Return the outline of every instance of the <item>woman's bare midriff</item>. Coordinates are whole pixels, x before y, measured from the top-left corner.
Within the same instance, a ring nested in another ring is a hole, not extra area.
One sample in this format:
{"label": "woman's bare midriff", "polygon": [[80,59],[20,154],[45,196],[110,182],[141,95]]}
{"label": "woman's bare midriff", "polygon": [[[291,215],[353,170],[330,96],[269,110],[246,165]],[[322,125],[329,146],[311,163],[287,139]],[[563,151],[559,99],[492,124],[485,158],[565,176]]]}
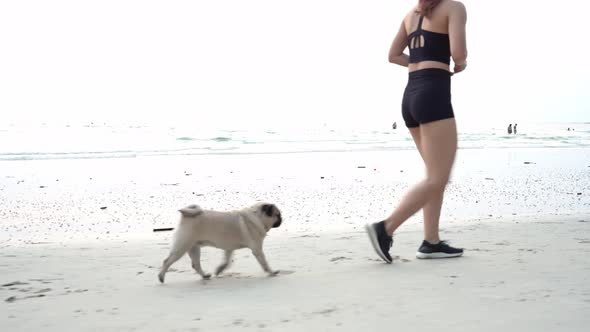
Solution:
{"label": "woman's bare midriff", "polygon": [[450,71],[450,66],[444,63],[439,62],[435,61],[421,61],[423,62],[407,64],[409,65],[408,66],[409,72],[411,72],[419,70],[432,68],[446,70],[446,71]]}

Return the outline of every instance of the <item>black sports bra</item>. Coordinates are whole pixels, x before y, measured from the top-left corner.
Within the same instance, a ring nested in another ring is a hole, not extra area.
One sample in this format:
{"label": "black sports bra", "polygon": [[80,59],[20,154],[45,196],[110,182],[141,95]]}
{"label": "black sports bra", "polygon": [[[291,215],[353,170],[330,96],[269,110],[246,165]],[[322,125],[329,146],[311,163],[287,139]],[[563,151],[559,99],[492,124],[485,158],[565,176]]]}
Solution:
{"label": "black sports bra", "polygon": [[417,63],[423,61],[435,61],[450,64],[450,58],[451,54],[450,47],[449,35],[425,30],[422,29],[422,25],[424,16],[420,16],[419,22],[417,30],[408,35],[409,59],[409,63]]}

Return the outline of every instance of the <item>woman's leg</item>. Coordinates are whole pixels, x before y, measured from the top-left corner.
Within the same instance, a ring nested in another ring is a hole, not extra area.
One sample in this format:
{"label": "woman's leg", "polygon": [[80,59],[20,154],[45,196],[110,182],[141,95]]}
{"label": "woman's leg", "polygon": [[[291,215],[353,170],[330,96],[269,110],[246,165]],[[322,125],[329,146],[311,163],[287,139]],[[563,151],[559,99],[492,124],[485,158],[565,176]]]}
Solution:
{"label": "woman's leg", "polygon": [[[385,221],[385,228],[388,235],[392,235],[394,231],[410,217],[432,200],[441,198],[449,178],[455,158],[457,146],[457,135],[455,119],[453,118],[446,119],[432,122],[421,125],[419,131],[419,151],[420,151],[426,166],[426,179],[413,186],[406,194],[399,205]],[[437,208],[440,204],[434,202],[431,208]],[[429,218],[435,217],[438,213],[433,213]],[[429,232],[435,231],[434,227],[430,227]],[[435,225],[438,229],[438,221]]]}
{"label": "woman's leg", "polygon": [[[423,210],[424,239],[431,243],[436,243],[440,241],[439,234],[439,230],[440,214],[443,200],[444,192],[436,195],[424,205]],[[424,160],[421,144],[420,127],[416,127],[414,128],[409,128],[410,133],[423,160]]]}
{"label": "woman's leg", "polygon": [[[438,217],[444,189],[448,181],[454,160],[457,146],[457,138],[456,127],[454,117],[442,120],[431,122],[421,125],[419,129],[410,129],[426,166],[426,179],[413,186],[406,194],[389,218],[380,222],[366,225],[365,227],[370,240],[377,254],[388,263],[392,263],[393,259],[389,253],[392,242],[392,234],[398,227],[421,208],[428,206],[428,221],[425,221],[425,238],[438,236]],[[417,254],[418,258],[457,257],[462,255],[462,250],[450,247],[444,243],[432,240],[434,243],[423,242]]]}

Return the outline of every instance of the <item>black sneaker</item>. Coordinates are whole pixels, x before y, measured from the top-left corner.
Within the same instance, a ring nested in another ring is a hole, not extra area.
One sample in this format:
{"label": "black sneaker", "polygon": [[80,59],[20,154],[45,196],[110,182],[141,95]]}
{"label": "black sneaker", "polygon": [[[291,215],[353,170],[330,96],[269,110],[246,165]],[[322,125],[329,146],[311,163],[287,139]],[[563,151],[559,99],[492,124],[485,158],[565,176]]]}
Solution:
{"label": "black sneaker", "polygon": [[432,244],[425,240],[424,240],[417,253],[416,252],[416,257],[420,259],[445,258],[459,257],[463,255],[463,248],[456,248],[452,247],[445,242],[447,241],[441,241],[436,244]]}
{"label": "black sneaker", "polygon": [[389,253],[389,249],[391,248],[393,241],[392,237],[386,234],[385,225],[384,221],[381,222],[370,224],[365,225],[365,228],[369,236],[371,242],[376,252],[385,262],[390,263],[393,261]]}

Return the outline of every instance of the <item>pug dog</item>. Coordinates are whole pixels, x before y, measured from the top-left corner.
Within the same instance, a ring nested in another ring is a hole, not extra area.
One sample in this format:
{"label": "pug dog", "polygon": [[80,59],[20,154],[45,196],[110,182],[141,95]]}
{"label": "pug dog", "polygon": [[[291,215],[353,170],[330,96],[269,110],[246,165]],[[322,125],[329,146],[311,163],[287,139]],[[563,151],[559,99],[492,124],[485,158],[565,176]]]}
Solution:
{"label": "pug dog", "polygon": [[200,248],[204,246],[210,246],[225,250],[224,261],[215,269],[215,276],[219,275],[230,265],[233,251],[242,248],[249,248],[265,272],[272,276],[279,273],[270,268],[263,252],[263,241],[270,229],[279,227],[282,222],[281,212],[274,204],[264,203],[257,203],[249,207],[239,210],[225,212],[201,209],[198,205],[190,205],[179,210],[181,217],[179,224],[175,233],[173,243],[169,255],[164,261],[158,276],[159,282],[164,283],[165,275],[171,265],[188,252],[192,262],[192,266],[203,279],[209,279],[212,274],[205,273],[201,267],[200,260]]}

